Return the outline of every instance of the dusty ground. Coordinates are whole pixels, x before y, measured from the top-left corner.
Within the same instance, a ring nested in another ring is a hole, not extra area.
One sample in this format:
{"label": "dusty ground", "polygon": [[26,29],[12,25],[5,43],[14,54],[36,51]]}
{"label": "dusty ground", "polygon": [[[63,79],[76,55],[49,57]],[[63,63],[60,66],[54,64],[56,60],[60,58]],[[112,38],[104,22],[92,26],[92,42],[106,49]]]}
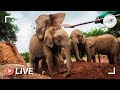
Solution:
{"label": "dusty ground", "polygon": [[[120,79],[120,66],[116,65],[111,65],[108,63],[108,59],[107,56],[101,56],[101,62],[100,64],[96,55],[97,61],[96,63],[90,62],[86,62],[86,58],[87,57],[83,58],[85,61],[81,61],[75,62],[77,61],[73,60],[72,65],[72,74],[69,76],[65,78],[63,76],[64,73],[61,73],[59,72],[55,75],[50,78],[53,79]],[[19,77],[17,76],[16,75],[14,79],[48,79],[48,77],[37,73],[38,74],[28,75],[20,75]],[[64,66],[60,69],[63,71],[66,71],[66,65],[62,65]],[[113,72],[113,68],[115,67],[115,74],[108,74],[109,72]],[[27,66],[30,67],[29,63],[28,62]],[[3,70],[5,69],[0,69]],[[10,78],[9,76],[8,78]],[[56,69],[57,71],[57,68]]]}
{"label": "dusty ground", "polygon": [[[69,77],[65,78],[63,77],[63,73],[59,73],[52,77],[54,79],[120,79],[120,66],[116,65],[112,65],[108,64],[108,58],[105,56],[101,56],[101,65],[98,61],[98,60],[97,58],[97,63],[89,62],[82,61],[74,62],[73,61],[72,68],[72,73]],[[115,67],[115,74],[108,74],[109,72],[113,72],[113,68]],[[65,65],[62,69],[62,70],[66,70],[66,69]]]}

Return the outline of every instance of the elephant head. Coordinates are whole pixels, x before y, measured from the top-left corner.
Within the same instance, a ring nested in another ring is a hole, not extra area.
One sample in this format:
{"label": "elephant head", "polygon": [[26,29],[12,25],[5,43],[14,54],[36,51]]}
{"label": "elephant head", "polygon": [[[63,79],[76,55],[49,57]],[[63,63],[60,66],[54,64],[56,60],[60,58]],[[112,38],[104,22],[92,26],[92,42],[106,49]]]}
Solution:
{"label": "elephant head", "polygon": [[38,39],[43,40],[44,34],[45,34],[45,30],[47,26],[51,25],[51,21],[49,15],[47,15],[43,14],[39,16],[36,21],[36,34],[38,38]]}
{"label": "elephant head", "polygon": [[79,44],[80,43],[84,44],[85,42],[85,37],[81,31],[79,30],[74,30],[72,31],[70,37],[72,41],[73,39],[75,43]]}
{"label": "elephant head", "polygon": [[[63,21],[65,17],[65,14],[63,13],[57,13],[48,15],[43,14],[38,17],[36,21],[36,34],[39,39],[42,40],[44,39],[44,37],[47,26],[52,26],[57,28],[55,29],[59,29],[61,24],[62,24]],[[47,35],[46,34],[46,36],[47,36]]]}

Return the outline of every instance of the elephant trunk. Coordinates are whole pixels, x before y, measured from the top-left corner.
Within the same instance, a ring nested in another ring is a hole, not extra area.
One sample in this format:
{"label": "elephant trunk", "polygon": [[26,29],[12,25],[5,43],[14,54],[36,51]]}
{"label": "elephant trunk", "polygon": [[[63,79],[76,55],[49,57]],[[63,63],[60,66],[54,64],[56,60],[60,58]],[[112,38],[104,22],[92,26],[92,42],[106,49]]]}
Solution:
{"label": "elephant trunk", "polygon": [[77,61],[82,59],[80,58],[79,54],[78,47],[76,42],[75,41],[71,41],[71,43],[73,47],[73,50],[75,51],[73,51],[75,55],[75,57]]}
{"label": "elephant trunk", "polygon": [[91,58],[90,49],[87,45],[85,41],[85,49],[87,56],[87,61],[91,62]]}
{"label": "elephant trunk", "polygon": [[70,75],[71,71],[71,66],[72,62],[70,58],[70,44],[69,44],[64,47],[65,49],[65,54],[67,67],[67,74],[66,72],[65,77],[69,75]]}

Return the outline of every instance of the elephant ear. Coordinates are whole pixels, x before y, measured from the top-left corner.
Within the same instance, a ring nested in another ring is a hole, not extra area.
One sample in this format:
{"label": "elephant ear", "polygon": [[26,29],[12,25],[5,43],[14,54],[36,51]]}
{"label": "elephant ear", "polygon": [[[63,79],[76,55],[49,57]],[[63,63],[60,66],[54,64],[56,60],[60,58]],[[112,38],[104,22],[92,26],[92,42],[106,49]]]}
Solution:
{"label": "elephant ear", "polygon": [[90,47],[94,45],[95,43],[95,38],[93,37],[88,37],[90,38],[86,38],[86,43],[88,47]]}
{"label": "elephant ear", "polygon": [[82,44],[85,44],[86,40],[84,35],[82,35]]}
{"label": "elephant ear", "polygon": [[56,27],[60,27],[60,26],[63,22],[66,14],[64,13],[57,13],[55,14],[51,14],[49,15],[51,19],[51,25]]}

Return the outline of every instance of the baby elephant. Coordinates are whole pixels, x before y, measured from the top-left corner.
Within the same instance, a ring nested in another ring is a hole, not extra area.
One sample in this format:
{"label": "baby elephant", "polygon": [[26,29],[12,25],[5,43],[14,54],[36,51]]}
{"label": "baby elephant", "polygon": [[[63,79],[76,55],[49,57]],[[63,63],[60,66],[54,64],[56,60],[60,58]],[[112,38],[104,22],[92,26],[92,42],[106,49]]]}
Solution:
{"label": "baby elephant", "polygon": [[75,56],[76,60],[77,61],[82,59],[84,54],[86,53],[87,55],[87,61],[91,61],[90,52],[89,47],[87,45],[85,37],[81,31],[79,30],[73,30],[71,33],[70,37],[71,41],[71,50]]}
{"label": "baby elephant", "polygon": [[109,63],[112,64],[118,64],[119,57],[118,59],[119,55],[119,50],[120,46],[119,48],[119,43],[117,39],[113,35],[109,34],[105,34],[103,35],[102,35],[94,37],[90,37],[86,39],[87,45],[90,49],[91,55],[93,57],[95,57],[95,53],[97,52],[99,54],[107,55],[109,60]]}

